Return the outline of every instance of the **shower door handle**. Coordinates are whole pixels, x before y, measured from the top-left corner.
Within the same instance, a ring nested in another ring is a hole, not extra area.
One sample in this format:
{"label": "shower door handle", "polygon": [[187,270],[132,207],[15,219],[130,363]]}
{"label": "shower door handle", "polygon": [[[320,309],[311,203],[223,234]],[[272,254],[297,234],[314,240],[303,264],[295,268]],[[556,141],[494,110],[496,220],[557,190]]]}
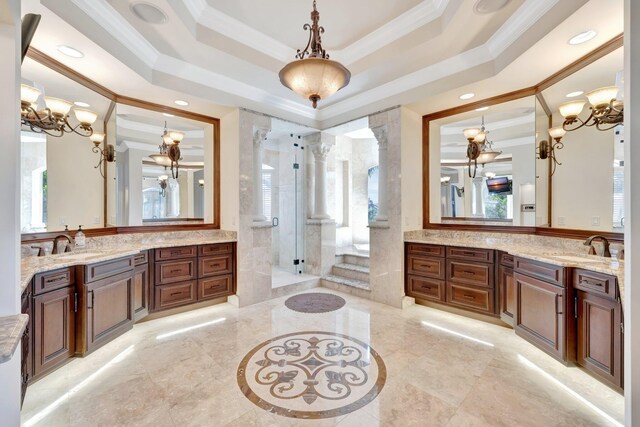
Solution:
{"label": "shower door handle", "polygon": [[277,227],[279,224],[279,219],[277,217],[273,217],[272,220],[272,225],[273,227]]}

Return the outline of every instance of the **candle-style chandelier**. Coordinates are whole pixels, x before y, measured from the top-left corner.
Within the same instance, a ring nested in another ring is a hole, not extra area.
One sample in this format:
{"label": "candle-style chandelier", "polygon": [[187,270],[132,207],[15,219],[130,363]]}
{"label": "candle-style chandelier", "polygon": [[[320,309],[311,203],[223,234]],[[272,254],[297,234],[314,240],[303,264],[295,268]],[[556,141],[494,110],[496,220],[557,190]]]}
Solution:
{"label": "candle-style chandelier", "polygon": [[579,116],[583,110],[587,102],[583,100],[570,101],[559,106],[560,114],[565,118],[562,127],[565,131],[574,131],[583,127],[594,127],[601,131],[607,131],[622,123],[624,119],[624,105],[622,100],[616,99],[619,89],[617,86],[609,86],[594,90],[586,94],[590,107],[591,112],[589,116],[586,120],[582,120]]}

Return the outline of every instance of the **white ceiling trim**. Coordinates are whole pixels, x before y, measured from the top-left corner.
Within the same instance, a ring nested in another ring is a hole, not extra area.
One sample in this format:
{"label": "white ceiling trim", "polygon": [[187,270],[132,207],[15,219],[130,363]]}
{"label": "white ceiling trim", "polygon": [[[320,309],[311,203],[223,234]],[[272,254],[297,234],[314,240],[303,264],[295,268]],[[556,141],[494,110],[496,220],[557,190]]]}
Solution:
{"label": "white ceiling trim", "polygon": [[293,58],[292,49],[288,46],[249,26],[223,13],[207,4],[206,0],[184,0],[185,5],[195,21],[199,24],[247,46],[256,49],[259,47],[259,51],[282,62],[288,62]]}
{"label": "white ceiling trim", "polygon": [[[158,153],[159,151],[157,147],[151,144],[123,139],[120,144],[116,147],[116,152],[125,152],[129,149],[142,151],[149,152]],[[181,153],[184,157],[185,155],[192,156],[204,156],[204,149],[191,149],[181,148]]]}
{"label": "white ceiling trim", "polygon": [[[535,124],[535,113],[532,113],[509,119],[497,121],[491,121],[485,120],[485,128],[489,131],[493,130],[510,128],[525,124]],[[474,125],[464,126],[441,125],[441,135],[447,135],[462,134],[465,129],[473,126]],[[481,125],[481,118],[482,114],[478,112],[479,116],[477,125],[478,129]]]}
{"label": "white ceiling trim", "polygon": [[[159,139],[164,132],[164,126],[159,126],[140,122],[123,118],[120,114],[117,117],[117,127],[140,132],[157,135]],[[185,138],[203,139],[205,135],[204,130],[191,130],[187,131],[183,131]],[[179,128],[169,126],[167,130],[179,130]],[[170,120],[170,118],[160,120]]]}

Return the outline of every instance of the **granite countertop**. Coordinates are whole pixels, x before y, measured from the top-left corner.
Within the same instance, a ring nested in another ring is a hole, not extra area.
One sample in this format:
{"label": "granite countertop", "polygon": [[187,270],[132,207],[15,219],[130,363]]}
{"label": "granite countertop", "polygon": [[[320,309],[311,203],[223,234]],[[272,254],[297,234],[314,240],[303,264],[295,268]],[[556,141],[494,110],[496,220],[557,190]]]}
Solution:
{"label": "granite countertop", "polygon": [[11,316],[0,317],[0,364],[10,360],[22,338],[24,330],[27,327],[29,316],[25,314],[20,314]]}
{"label": "granite countertop", "polygon": [[135,255],[141,251],[151,249],[209,244],[237,242],[235,238],[211,236],[212,237],[192,237],[188,238],[155,240],[146,242],[138,242],[127,244],[102,245],[97,247],[77,248],[71,252],[67,253],[37,257],[31,256],[22,258],[21,265],[21,278],[20,282],[21,292],[26,289],[34,275],[39,273],[67,267],[97,263],[122,257]]}
{"label": "granite countertop", "polygon": [[564,250],[558,247],[554,247],[532,242],[515,242],[509,238],[502,239],[498,237],[468,239],[457,237],[424,236],[422,237],[404,239],[408,243],[421,243],[450,246],[490,249],[499,250],[515,256],[565,267],[578,268],[602,273],[618,277],[621,302],[624,298],[624,262],[614,258],[606,258],[599,256],[590,255],[586,253],[575,250]]}

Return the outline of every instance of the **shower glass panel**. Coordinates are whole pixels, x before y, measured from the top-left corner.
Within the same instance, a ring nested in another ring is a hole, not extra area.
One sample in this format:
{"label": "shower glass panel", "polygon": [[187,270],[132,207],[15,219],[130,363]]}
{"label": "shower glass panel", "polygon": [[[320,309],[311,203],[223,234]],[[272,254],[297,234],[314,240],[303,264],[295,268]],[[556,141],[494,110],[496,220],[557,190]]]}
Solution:
{"label": "shower glass panel", "polygon": [[272,221],[272,250],[273,256],[272,263],[274,275],[283,274],[297,275],[304,273],[304,150],[298,137],[287,136],[283,138],[268,141],[265,147],[263,170],[264,215]]}

